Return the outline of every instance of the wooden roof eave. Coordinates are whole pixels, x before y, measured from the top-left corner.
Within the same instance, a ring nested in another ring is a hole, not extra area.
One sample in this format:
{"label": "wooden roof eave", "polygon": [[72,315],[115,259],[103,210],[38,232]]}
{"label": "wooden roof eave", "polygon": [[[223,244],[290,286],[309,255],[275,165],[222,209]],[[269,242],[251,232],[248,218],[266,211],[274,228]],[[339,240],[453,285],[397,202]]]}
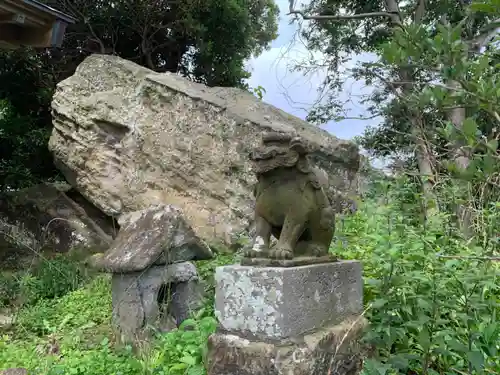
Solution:
{"label": "wooden roof eave", "polygon": [[64,13],[50,7],[35,0],[0,0],[0,27],[2,30],[0,37],[0,45],[9,48],[14,48],[24,45],[38,47],[57,47],[61,45],[67,24],[72,24],[76,22],[74,18]]}

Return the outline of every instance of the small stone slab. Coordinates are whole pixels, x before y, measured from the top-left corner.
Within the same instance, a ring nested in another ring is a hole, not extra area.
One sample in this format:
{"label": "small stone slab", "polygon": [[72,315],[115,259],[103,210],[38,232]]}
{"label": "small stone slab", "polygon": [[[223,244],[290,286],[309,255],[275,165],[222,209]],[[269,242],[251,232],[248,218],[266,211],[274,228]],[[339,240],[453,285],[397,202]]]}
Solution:
{"label": "small stone slab", "polygon": [[3,330],[7,330],[11,328],[14,321],[14,319],[12,316],[8,315],[3,315],[0,311],[0,332]]}
{"label": "small stone slab", "polygon": [[105,253],[92,256],[87,261],[88,265],[100,271],[115,273],[140,272],[153,265],[163,265],[186,261],[211,259],[213,254],[209,247],[197,236],[186,220],[181,209],[172,205],[159,204],[151,206],[146,209],[127,213],[119,218],[120,229],[116,238],[109,248]]}
{"label": "small stone slab", "polygon": [[286,260],[265,258],[251,258],[245,257],[241,259],[240,264],[243,266],[268,267],[295,267],[309,265],[338,262],[338,257],[331,255],[319,257],[297,257],[290,260]]}

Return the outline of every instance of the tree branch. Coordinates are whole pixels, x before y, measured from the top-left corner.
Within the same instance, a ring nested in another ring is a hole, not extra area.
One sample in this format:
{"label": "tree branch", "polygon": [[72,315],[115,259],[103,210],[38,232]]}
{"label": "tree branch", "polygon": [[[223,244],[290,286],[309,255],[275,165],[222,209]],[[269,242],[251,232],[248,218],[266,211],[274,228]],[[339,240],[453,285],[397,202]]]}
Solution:
{"label": "tree branch", "polygon": [[294,0],[289,0],[289,13],[286,15],[299,15],[305,20],[325,20],[338,21],[356,19],[362,19],[376,17],[383,17],[392,18],[393,14],[386,12],[381,12],[361,13],[350,15],[307,15],[303,12],[299,10],[294,9]]}
{"label": "tree branch", "polygon": [[500,261],[500,257],[490,257],[470,256],[462,256],[442,255],[438,254],[436,255],[438,258],[451,259],[456,259],[467,260],[465,259],[473,260]]}
{"label": "tree branch", "polygon": [[382,116],[382,114],[378,113],[380,114],[376,114],[369,116],[339,116],[338,121],[349,120],[369,120]]}
{"label": "tree branch", "polygon": [[496,19],[485,27],[481,33],[477,36],[471,40],[466,42],[473,48],[470,48],[474,51],[480,52],[481,48],[485,46],[494,39],[497,34],[499,33],[498,28],[499,30],[498,24],[500,23],[500,19]]}
{"label": "tree branch", "polygon": [[420,24],[425,14],[425,0],[419,0],[415,13],[415,17],[414,20],[416,24]]}
{"label": "tree branch", "polygon": [[101,38],[99,38],[91,24],[86,14],[85,14],[81,11],[78,10],[76,6],[72,5],[69,1],[65,1],[64,3],[69,10],[75,15],[77,15],[77,19],[79,17],[88,28],[90,32],[94,39],[90,40],[95,42],[99,44],[101,54],[106,54],[106,48],[104,43]]}

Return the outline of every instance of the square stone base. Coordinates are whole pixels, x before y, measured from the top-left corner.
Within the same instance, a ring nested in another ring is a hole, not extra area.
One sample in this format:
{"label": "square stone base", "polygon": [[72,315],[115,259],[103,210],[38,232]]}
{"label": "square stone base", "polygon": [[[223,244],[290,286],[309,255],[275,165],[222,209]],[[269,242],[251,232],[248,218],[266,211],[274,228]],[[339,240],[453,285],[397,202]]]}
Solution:
{"label": "square stone base", "polygon": [[292,267],[260,267],[233,265],[216,268],[216,291],[215,312],[222,330],[251,339],[283,341],[283,339],[297,337],[328,325],[340,323],[350,316],[358,316],[363,310],[362,270],[361,263],[357,261],[338,261],[338,262]]}
{"label": "square stone base", "polygon": [[209,339],[207,356],[205,360],[208,375],[325,375],[329,374],[342,375],[357,375],[361,370],[366,351],[360,340],[367,321],[362,317],[352,317],[337,325],[326,327],[310,335],[305,335],[301,341],[284,346],[265,342],[248,340],[237,335],[218,333],[213,334]]}

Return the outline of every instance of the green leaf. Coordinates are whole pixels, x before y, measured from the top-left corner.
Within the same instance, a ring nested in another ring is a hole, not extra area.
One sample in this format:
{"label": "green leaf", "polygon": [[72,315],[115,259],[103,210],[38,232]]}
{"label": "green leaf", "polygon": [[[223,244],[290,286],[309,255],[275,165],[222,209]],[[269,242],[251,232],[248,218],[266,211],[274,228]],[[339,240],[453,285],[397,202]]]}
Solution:
{"label": "green leaf", "polygon": [[194,327],[198,324],[197,323],[194,319],[185,319],[179,326],[179,330],[183,330],[187,327],[189,326]]}
{"label": "green leaf", "polygon": [[382,363],[373,359],[366,359],[364,362],[364,369],[367,373],[367,375],[385,375],[387,372],[391,367],[388,365]]}
{"label": "green leaf", "polygon": [[452,174],[457,172],[458,171],[458,167],[456,163],[452,161],[448,160],[444,160],[443,163],[444,167]]}
{"label": "green leaf", "polygon": [[452,338],[446,341],[449,348],[457,353],[462,355],[466,353],[468,350],[467,346],[461,342],[456,339]]}
{"label": "green leaf", "polygon": [[488,141],[487,146],[488,149],[493,152],[496,153],[496,152],[498,148],[498,140],[494,139]]}
{"label": "green leaf", "polygon": [[485,154],[483,157],[483,172],[487,174],[488,175],[492,174],[495,170],[496,163],[496,159],[490,154]]}
{"label": "green leaf", "polygon": [[452,140],[454,138],[452,138],[455,134],[455,127],[452,122],[447,122],[445,127],[444,128],[440,128],[438,129],[443,136],[448,140]]}
{"label": "green leaf", "polygon": [[184,363],[178,363],[171,365],[169,368],[170,371],[184,370],[188,368],[188,365]]}
{"label": "green leaf", "polygon": [[424,351],[428,351],[430,347],[431,342],[430,341],[430,336],[429,331],[427,327],[423,327],[419,334],[418,341],[419,345],[420,344]]}
{"label": "green leaf", "polygon": [[469,8],[472,10],[476,12],[493,13],[497,12],[496,11],[496,9],[493,5],[482,3],[474,3],[469,6]]}
{"label": "green leaf", "polygon": [[497,322],[493,322],[486,325],[483,330],[483,336],[486,342],[489,343],[493,344],[495,343],[499,333],[500,326]]}
{"label": "green leaf", "polygon": [[389,363],[394,367],[400,370],[406,370],[409,366],[409,362],[407,358],[405,356],[401,355],[394,355],[389,359]]}
{"label": "green leaf", "polygon": [[484,55],[480,57],[476,66],[476,67],[480,73],[484,73],[485,70],[488,69],[491,59],[488,55]]}
{"label": "green leaf", "polygon": [[198,366],[191,367],[188,369],[186,375],[205,375],[206,373],[206,371],[203,365],[196,365]]}
{"label": "green leaf", "polygon": [[[430,311],[432,308],[431,304],[426,300],[422,298],[418,298],[418,302],[417,302],[419,307],[424,309],[428,311]],[[426,280],[426,278],[423,279]]]}
{"label": "green leaf", "polygon": [[187,355],[184,355],[180,360],[180,362],[184,363],[190,366],[192,366],[196,365],[197,361],[195,357]]}
{"label": "green leaf", "polygon": [[472,351],[467,353],[467,357],[470,363],[475,370],[479,372],[483,370],[484,364],[484,358],[482,353],[478,351]]}
{"label": "green leaf", "polygon": [[467,138],[470,139],[475,139],[476,137],[476,133],[478,129],[477,122],[476,124],[475,120],[469,117],[470,118],[465,119],[462,124],[462,130]]}
{"label": "green leaf", "polygon": [[373,301],[371,305],[372,305],[372,308],[377,309],[382,307],[387,304],[388,301],[384,299],[377,299]]}
{"label": "green leaf", "polygon": [[195,331],[184,331],[180,336],[180,340],[185,343],[187,343],[196,342],[199,336],[199,332]]}

